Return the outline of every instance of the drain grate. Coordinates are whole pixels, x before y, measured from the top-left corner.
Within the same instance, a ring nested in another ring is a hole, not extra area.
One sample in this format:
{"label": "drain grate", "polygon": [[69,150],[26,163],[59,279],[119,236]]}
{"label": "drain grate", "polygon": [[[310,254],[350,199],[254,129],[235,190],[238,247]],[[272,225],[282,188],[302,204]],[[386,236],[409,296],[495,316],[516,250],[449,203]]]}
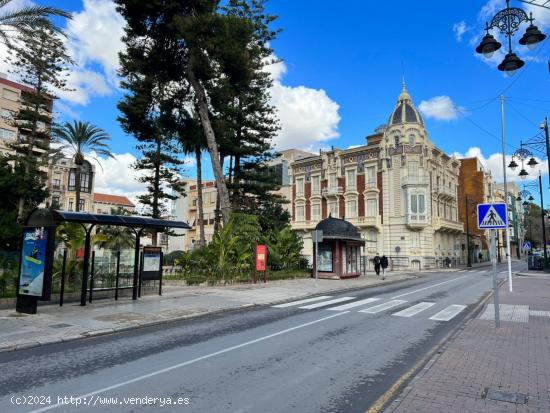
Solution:
{"label": "drain grate", "polygon": [[50,328],[57,328],[55,329],[60,328],[70,327],[73,325],[64,323],[60,323],[58,324],[49,325]]}
{"label": "drain grate", "polygon": [[493,389],[489,389],[487,393],[486,398],[492,400],[518,404],[527,404],[527,396],[521,393],[509,392],[498,390]]}

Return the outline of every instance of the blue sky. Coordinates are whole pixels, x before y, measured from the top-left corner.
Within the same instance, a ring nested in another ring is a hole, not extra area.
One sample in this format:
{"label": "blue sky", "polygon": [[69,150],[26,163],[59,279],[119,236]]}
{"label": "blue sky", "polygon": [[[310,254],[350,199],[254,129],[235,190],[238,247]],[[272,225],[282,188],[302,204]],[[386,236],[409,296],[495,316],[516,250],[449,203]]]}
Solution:
{"label": "blue sky", "polygon": [[[354,0],[343,0],[338,2],[303,0],[298,1],[270,0],[268,10],[279,17],[274,26],[284,30],[272,44],[275,54],[285,62],[275,68],[274,104],[279,108],[284,129],[277,141],[281,149],[292,145],[315,150],[332,146],[343,148],[359,144],[379,125],[387,121],[400,91],[403,67],[408,90],[417,106],[421,108],[431,141],[448,153],[479,154],[498,180],[501,176],[500,159],[496,154],[500,151],[500,92],[505,94],[505,116],[509,154],[522,140],[539,133],[538,125],[550,111],[548,59],[550,46],[543,44],[539,51],[527,53],[514,39],[516,52],[530,59],[520,73],[510,78],[504,76],[495,68],[495,62],[487,62],[475,55],[474,49],[483,33],[482,25],[487,16],[491,16],[505,4],[504,0],[456,2],[424,1],[361,2]],[[123,92],[117,88],[115,53],[122,22],[114,13],[111,0],[57,0],[54,5],[76,13],[70,32],[79,68],[75,83],[80,90],[61,101],[58,107],[66,119],[77,117],[100,126],[111,135],[113,152],[122,156],[120,165],[108,164],[107,169],[120,168],[137,154],[133,137],[125,136],[118,125],[116,104]],[[118,180],[108,174],[98,181],[102,190],[119,193],[139,191],[139,185],[129,185],[130,174],[119,174]],[[540,20],[537,25],[550,36],[550,10],[532,9]],[[513,6],[528,7],[517,1],[512,1]],[[53,4],[49,1],[38,0],[39,4]],[[195,172],[190,164],[188,174]]]}

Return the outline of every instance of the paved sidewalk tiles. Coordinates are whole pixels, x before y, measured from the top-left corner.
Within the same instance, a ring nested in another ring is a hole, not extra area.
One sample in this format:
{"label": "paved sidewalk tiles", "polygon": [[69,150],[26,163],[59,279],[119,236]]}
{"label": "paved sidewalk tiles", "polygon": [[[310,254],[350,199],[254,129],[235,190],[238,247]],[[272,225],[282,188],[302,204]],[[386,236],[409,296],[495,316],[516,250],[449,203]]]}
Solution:
{"label": "paved sidewalk tiles", "polygon": [[493,320],[494,308],[491,303],[478,318],[472,320],[448,343],[442,353],[434,358],[409,384],[385,412],[395,413],[424,412],[477,412],[550,412],[550,316],[550,279],[536,278],[514,278],[514,293],[507,292],[507,283],[501,289],[501,328],[495,329]]}

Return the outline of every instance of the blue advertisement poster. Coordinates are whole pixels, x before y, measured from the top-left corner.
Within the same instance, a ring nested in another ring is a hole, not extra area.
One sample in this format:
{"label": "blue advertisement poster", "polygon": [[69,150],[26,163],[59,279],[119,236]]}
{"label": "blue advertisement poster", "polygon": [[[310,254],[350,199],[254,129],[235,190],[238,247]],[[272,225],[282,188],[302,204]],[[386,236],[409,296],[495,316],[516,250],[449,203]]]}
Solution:
{"label": "blue advertisement poster", "polygon": [[44,274],[47,249],[47,240],[48,232],[43,228],[28,228],[23,231],[23,239],[21,261],[21,273],[19,281],[19,294],[35,296],[42,296],[43,292]]}

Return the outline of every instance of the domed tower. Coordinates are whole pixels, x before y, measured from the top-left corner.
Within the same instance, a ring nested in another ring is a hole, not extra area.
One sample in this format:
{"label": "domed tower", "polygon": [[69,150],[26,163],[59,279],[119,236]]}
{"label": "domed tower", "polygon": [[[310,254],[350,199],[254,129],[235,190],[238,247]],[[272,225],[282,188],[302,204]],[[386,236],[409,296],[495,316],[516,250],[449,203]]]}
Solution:
{"label": "domed tower", "polygon": [[427,229],[430,224],[430,200],[429,179],[427,160],[431,144],[427,139],[427,134],[421,114],[414,105],[403,81],[401,92],[398,97],[396,104],[389,118],[387,127],[381,142],[381,162],[383,189],[384,253],[401,259],[411,265],[412,261],[419,262],[424,252],[422,246],[431,241],[431,235]]}
{"label": "domed tower", "polygon": [[387,127],[385,131],[385,142],[386,146],[395,147],[405,143],[413,146],[423,143],[426,138],[426,134],[422,117],[418,110],[413,104],[412,100],[406,88],[404,80],[402,86],[402,90],[398,98],[394,109],[388,121]]}

